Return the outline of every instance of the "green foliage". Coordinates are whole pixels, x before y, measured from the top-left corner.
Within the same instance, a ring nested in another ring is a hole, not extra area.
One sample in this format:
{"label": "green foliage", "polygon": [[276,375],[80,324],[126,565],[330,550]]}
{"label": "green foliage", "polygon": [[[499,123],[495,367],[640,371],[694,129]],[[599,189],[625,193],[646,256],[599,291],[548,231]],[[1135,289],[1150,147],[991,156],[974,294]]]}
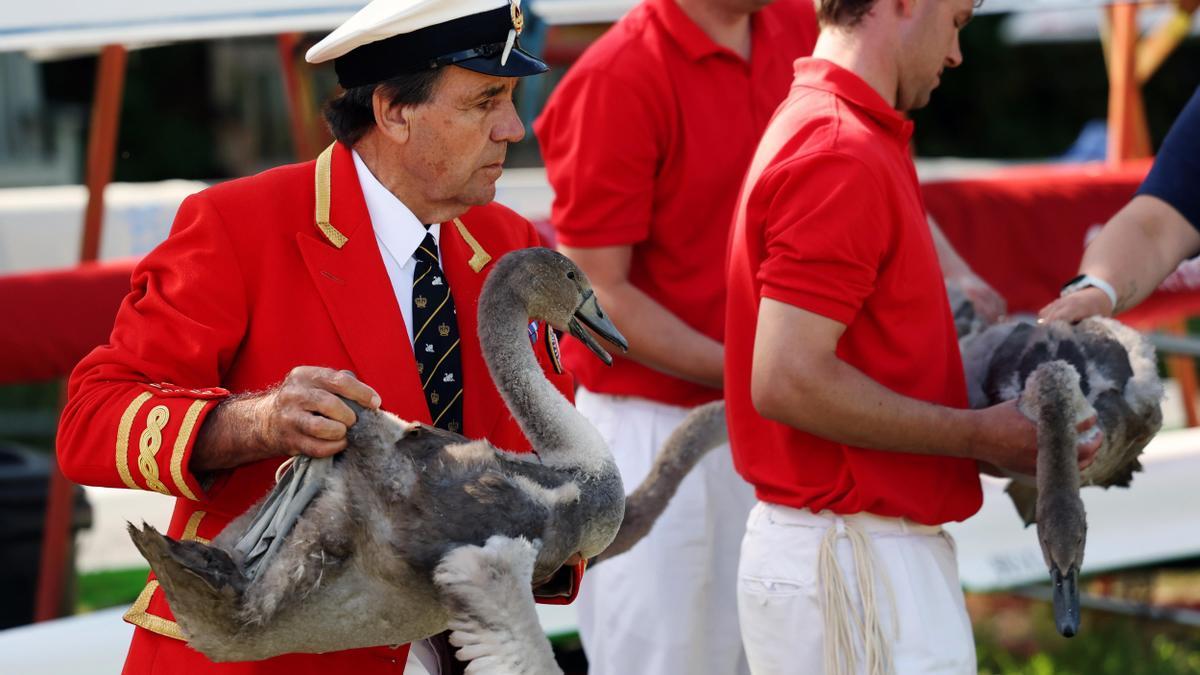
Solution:
{"label": "green foliage", "polygon": [[56,381],[38,383],[0,386],[0,441],[12,441],[35,450],[49,451],[53,447],[57,421],[60,384]]}
{"label": "green foliage", "polygon": [[78,578],[78,599],[77,612],[82,613],[117,606],[128,605],[132,603],[145,586],[149,568],[135,568],[122,570],[103,571],[80,574]]}
{"label": "green foliage", "polygon": [[1036,602],[1021,611],[1027,619],[1022,627],[1014,629],[1011,616],[976,617],[975,626],[979,673],[986,675],[1200,675],[1200,631],[1159,622],[1085,610],[1080,634],[1070,639],[1059,636],[1054,628],[1051,608],[1047,603]]}

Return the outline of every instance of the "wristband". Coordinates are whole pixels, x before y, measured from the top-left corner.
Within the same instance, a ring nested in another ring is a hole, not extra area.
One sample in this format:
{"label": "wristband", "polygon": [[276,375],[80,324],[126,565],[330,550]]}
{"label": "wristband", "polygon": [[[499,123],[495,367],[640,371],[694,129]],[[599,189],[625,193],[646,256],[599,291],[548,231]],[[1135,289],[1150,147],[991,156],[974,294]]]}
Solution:
{"label": "wristband", "polygon": [[1099,289],[1107,296],[1110,301],[1112,310],[1115,313],[1118,297],[1116,292],[1113,286],[1104,280],[1089,274],[1082,274],[1067,282],[1062,288],[1060,297],[1064,297],[1072,293],[1091,287]]}

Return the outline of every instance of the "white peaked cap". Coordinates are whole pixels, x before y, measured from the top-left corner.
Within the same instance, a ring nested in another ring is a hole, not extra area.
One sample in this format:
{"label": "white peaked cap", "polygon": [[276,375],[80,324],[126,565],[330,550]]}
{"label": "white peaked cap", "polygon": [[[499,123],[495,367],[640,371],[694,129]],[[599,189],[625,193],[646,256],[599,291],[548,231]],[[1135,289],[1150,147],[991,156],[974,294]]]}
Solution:
{"label": "white peaked cap", "polygon": [[374,0],[311,48],[305,59],[314,64],[334,60],[339,79],[344,87],[376,83],[398,74],[426,70],[452,64],[489,74],[504,76],[523,76],[543,72],[548,68],[539,59],[521,50],[516,40],[526,23],[518,0]]}

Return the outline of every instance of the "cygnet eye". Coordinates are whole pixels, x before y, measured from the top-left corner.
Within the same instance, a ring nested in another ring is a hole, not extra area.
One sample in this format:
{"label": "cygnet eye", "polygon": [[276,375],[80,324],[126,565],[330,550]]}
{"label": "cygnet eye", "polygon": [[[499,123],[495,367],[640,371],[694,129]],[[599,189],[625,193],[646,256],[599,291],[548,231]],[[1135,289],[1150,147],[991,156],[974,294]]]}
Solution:
{"label": "cygnet eye", "polygon": [[566,275],[568,279],[575,280],[576,276],[573,271],[568,271]]}

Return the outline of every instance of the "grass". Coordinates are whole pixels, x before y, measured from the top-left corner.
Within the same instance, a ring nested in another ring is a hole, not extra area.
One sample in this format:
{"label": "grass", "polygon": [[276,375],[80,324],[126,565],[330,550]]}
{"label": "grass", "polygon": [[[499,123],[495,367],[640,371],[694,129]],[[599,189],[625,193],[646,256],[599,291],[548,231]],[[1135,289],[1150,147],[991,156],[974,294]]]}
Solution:
{"label": "grass", "polygon": [[1052,612],[1049,603],[1004,595],[970,596],[969,603],[975,629],[979,672],[984,675],[1200,675],[1200,630],[1171,624],[1093,611],[1083,610],[1081,633],[1069,640],[1058,635],[1053,624]]}
{"label": "grass", "polygon": [[104,571],[80,574],[78,578],[78,590],[77,613],[84,613],[116,606],[124,606],[132,603],[145,586],[149,568],[134,568],[122,570]]}

